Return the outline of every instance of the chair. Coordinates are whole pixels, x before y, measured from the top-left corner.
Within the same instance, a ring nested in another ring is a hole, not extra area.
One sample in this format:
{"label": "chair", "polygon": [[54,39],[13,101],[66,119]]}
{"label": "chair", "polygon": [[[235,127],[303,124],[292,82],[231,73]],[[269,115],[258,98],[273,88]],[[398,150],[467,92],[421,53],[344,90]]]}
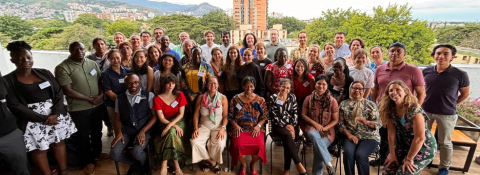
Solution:
{"label": "chair", "polygon": [[[275,142],[276,145],[281,145],[282,143],[283,145],[282,140],[279,136],[275,135],[275,134],[272,130],[273,125],[271,120],[269,118],[268,121],[268,132],[269,132],[265,137],[265,143],[269,135],[272,140],[270,144],[270,152],[271,150],[270,157],[270,172],[272,175],[273,169],[273,158],[272,160],[273,154],[273,143]],[[294,139],[295,144],[297,147],[297,155],[300,148],[300,144],[301,146],[304,142],[305,138],[303,135],[301,137],[300,135]],[[298,124],[297,127],[298,129]],[[266,143],[265,145],[267,145]]]}
{"label": "chair", "polygon": [[[154,150],[154,138],[156,138],[152,136],[151,138],[150,136],[150,140],[145,149],[147,152],[147,158],[151,168],[153,167],[154,170],[157,170],[157,154],[154,154],[153,156],[153,164],[152,161],[150,158],[152,151],[151,153],[152,146]],[[117,175],[121,175],[119,169],[118,161],[115,161],[115,166],[117,174]],[[128,152],[132,150],[133,148],[132,142],[124,151],[124,152]]]}

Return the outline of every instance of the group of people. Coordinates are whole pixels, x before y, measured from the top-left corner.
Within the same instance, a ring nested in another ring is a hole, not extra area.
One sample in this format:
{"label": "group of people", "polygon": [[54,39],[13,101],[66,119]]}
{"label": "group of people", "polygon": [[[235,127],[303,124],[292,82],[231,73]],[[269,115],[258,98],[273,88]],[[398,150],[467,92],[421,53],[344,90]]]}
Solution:
{"label": "group of people", "polygon": [[[229,31],[222,32],[222,45],[214,44],[215,33],[209,30],[205,31],[206,45],[198,46],[185,31],[179,34],[180,46],[172,45],[163,28],[155,28],[153,32],[155,41],[150,43],[151,35],[148,31],[131,35],[129,43],[123,33],[114,34],[115,47],[107,51],[105,39],[97,38],[93,40],[94,53],[86,57],[83,43],[74,42],[69,45],[70,56],[55,68],[54,74],[45,69],[34,68],[31,47],[23,41],[14,41],[7,45],[15,70],[2,78],[0,92],[2,111],[0,119],[0,152],[16,174],[29,174],[26,152],[30,152],[35,164],[44,175],[51,174],[46,153],[51,147],[59,167],[58,174],[67,174],[65,139],[72,137],[79,144],[81,166],[86,174],[95,174],[95,159],[99,157],[102,150],[102,119],[113,137],[110,154],[112,160],[130,164],[127,174],[150,174],[150,169],[145,149],[148,144],[152,144],[161,160],[160,175],[167,175],[169,160],[176,174],[181,174],[184,166],[201,162],[202,171],[221,172],[222,152],[227,146],[227,139],[231,140],[228,150],[234,166],[240,161],[239,175],[245,175],[247,168],[246,156],[251,156],[249,175],[258,175],[256,162],[266,163],[265,136],[267,120],[272,127],[271,133],[282,138],[284,150],[284,174],[289,175],[292,159],[299,174],[308,174],[298,155],[295,140],[301,132],[312,144],[314,160],[312,174],[323,174],[324,167],[330,175],[336,172],[328,147],[336,140],[342,140],[344,170],[346,174],[370,174],[368,158],[380,144],[380,159],[371,162],[384,164],[383,174],[417,174],[431,162],[437,151],[437,143],[430,130],[435,119],[438,124],[441,163],[439,173],[448,173],[452,151],[450,136],[457,120],[456,105],[469,96],[469,81],[467,73],[449,64],[455,58],[456,48],[450,45],[436,45],[431,54],[437,64],[422,70],[403,61],[407,51],[404,44],[397,42],[387,46],[388,61],[383,60],[383,47],[375,46],[366,51],[364,40],[355,37],[349,44],[345,44],[346,34],[340,31],[334,34],[334,43],[325,43],[323,49],[318,45],[307,46],[307,32],[298,33],[300,45],[289,54],[285,46],[278,42],[278,30],[270,30],[271,43],[258,42],[254,34],[245,34],[241,49],[231,44]],[[133,147],[132,151],[125,152],[126,147]]]}

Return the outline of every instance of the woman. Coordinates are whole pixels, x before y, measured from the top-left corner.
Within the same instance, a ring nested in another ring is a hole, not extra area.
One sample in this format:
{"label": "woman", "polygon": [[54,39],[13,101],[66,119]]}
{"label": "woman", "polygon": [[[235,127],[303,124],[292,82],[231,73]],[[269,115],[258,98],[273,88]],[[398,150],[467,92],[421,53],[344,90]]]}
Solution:
{"label": "woman", "polygon": [[[278,94],[274,94],[270,96],[270,99],[268,104],[268,108],[270,119],[272,122],[272,133],[281,138],[284,148],[284,175],[289,175],[290,170],[291,160],[293,160],[296,166],[298,171],[302,175],[307,175],[306,171],[304,167],[301,163],[297,153],[297,148],[296,148],[294,139],[298,136],[298,132],[296,132],[295,128],[298,122],[297,99],[294,94],[290,93],[290,91],[292,88],[292,83],[289,79],[285,79],[281,81],[280,90]],[[297,62],[301,60],[303,61],[303,58],[296,61]]]}
{"label": "woman", "polygon": [[270,94],[274,94],[278,93],[280,85],[281,79],[292,79],[293,66],[292,65],[288,60],[287,62],[287,53],[285,49],[281,48],[278,48],[275,53],[275,57],[277,61],[273,63],[268,65],[265,67],[266,71],[266,79],[265,83],[267,87],[267,89]]}
{"label": "woman", "polygon": [[335,175],[335,169],[331,163],[332,159],[328,150],[328,146],[334,141],[335,135],[335,126],[338,122],[339,108],[336,100],[332,97],[330,92],[327,87],[328,77],[325,75],[321,75],[316,79],[315,88],[311,95],[307,96],[303,104],[302,117],[306,124],[304,131],[307,135],[309,139],[313,143],[314,155],[313,166],[312,170],[313,174],[323,174],[323,167],[325,163],[329,175]]}
{"label": "woman", "polygon": [[379,119],[379,113],[375,103],[364,98],[365,89],[363,83],[360,81],[354,81],[350,86],[350,99],[342,101],[340,105],[339,122],[338,127],[340,133],[343,133],[345,137],[343,140],[344,160],[343,159],[345,174],[348,175],[355,175],[355,165],[356,163],[359,175],[367,175],[370,173],[368,159],[370,154],[374,152],[380,141],[379,128],[381,127],[381,123]]}
{"label": "woman", "polygon": [[350,74],[352,78],[356,81],[360,81],[365,85],[365,89],[364,98],[368,98],[374,86],[374,76],[373,72],[369,69],[365,67],[368,58],[367,57],[367,53],[366,51],[362,49],[358,49],[354,54],[353,61],[355,62],[355,66],[349,67]]}
{"label": "woman", "polygon": [[125,35],[124,34],[120,32],[116,32],[114,35],[114,39],[113,39],[116,44],[115,49],[120,49],[119,47],[120,43],[123,43],[126,39]]}
{"label": "woman", "polygon": [[265,95],[265,86],[262,75],[260,67],[254,63],[253,62],[253,52],[250,48],[246,48],[248,49],[245,49],[243,57],[245,61],[245,65],[244,63],[238,70],[237,73],[237,77],[239,84],[245,77],[249,76],[254,77],[257,82],[257,84],[255,84],[255,89],[254,93],[262,97]]}
{"label": "woman", "polygon": [[325,74],[325,68],[324,64],[322,60],[319,56],[320,51],[320,47],[317,45],[312,45],[309,47],[308,54],[308,66],[306,71],[313,75],[315,77],[319,76],[320,75]]}
{"label": "woman", "polygon": [[182,51],[184,55],[179,62],[180,62],[180,65],[183,66],[189,62],[190,62],[192,57],[191,50],[196,44],[195,41],[188,39],[189,40],[185,40],[182,45]]}
{"label": "woman", "polygon": [[[355,51],[359,49],[364,49],[365,45],[365,42],[360,38],[355,38],[353,39],[352,39],[349,45],[349,50],[350,48],[351,53],[350,55],[345,57],[346,62],[348,66],[348,67],[356,65],[355,64],[353,60]],[[370,64],[370,60],[368,59],[367,63]]]}
{"label": "woman", "polygon": [[331,93],[331,94],[337,101],[339,105],[343,100],[345,100],[349,98],[349,91],[348,87],[354,80],[349,74],[349,68],[347,67],[345,59],[344,59],[340,57],[335,59],[333,63],[333,72],[328,74],[327,75],[330,81],[326,82],[328,83],[328,88]]}
{"label": "woman", "polygon": [[139,49],[142,49],[141,41],[140,36],[136,33],[135,33],[131,35],[129,40],[132,45],[132,50],[136,50],[135,51]]}
{"label": "woman", "polygon": [[[202,160],[206,160],[207,162],[206,166],[204,166],[203,171],[207,172],[211,167],[215,174],[220,174],[221,168],[219,164],[223,163],[222,153],[226,145],[226,137],[225,133],[228,122],[227,115],[228,117],[228,101],[226,97],[218,91],[219,84],[218,79],[216,76],[207,77],[208,91],[197,98],[195,106],[195,111],[193,117],[194,132],[193,132],[191,141],[192,147],[192,163],[196,163]],[[199,113],[200,115],[200,123],[199,123]],[[200,124],[200,127],[197,126]]]}
{"label": "woman", "polygon": [[64,104],[64,95],[60,86],[51,72],[45,69],[32,68],[33,64],[33,60],[30,45],[23,41],[13,41],[7,45],[7,50],[10,51],[11,61],[15,64],[16,69],[4,77],[8,92],[7,100],[9,109],[16,116],[19,127],[24,133],[23,138],[27,151],[31,153],[33,160],[38,167],[41,173],[45,175],[50,175],[51,173],[47,157],[47,151],[51,148],[54,154],[59,167],[59,174],[67,174],[66,148],[63,140],[68,138],[77,131],[75,125],[70,117]]}
{"label": "woman", "polygon": [[263,126],[267,119],[267,105],[263,97],[254,94],[255,84],[255,78],[246,76],[241,83],[244,92],[241,93],[234,96],[230,103],[228,118],[232,127],[230,134],[232,142],[229,151],[232,156],[232,164],[236,166],[239,160],[241,163],[241,167],[239,170],[239,175],[246,175],[247,164],[246,166],[246,158],[247,154],[252,156],[250,164],[251,175],[258,175],[257,169],[255,165],[262,158],[262,164],[267,163],[266,152],[264,142],[264,135],[265,129]]}
{"label": "woman", "polygon": [[174,160],[175,174],[180,175],[184,174],[180,168],[191,162],[191,150],[189,142],[189,136],[183,134],[186,127],[184,120],[185,106],[187,105],[187,101],[185,97],[178,87],[177,77],[172,74],[168,74],[162,80],[160,94],[154,98],[153,110],[157,115],[160,122],[161,122],[160,127],[161,134],[154,139],[156,150],[162,160],[160,174],[163,175],[167,175],[167,164],[168,160]]}
{"label": "woman", "polygon": [[429,119],[428,117],[418,103],[416,97],[413,96],[406,84],[400,80],[394,80],[388,84],[379,105],[380,116],[382,123],[387,125],[388,131],[388,139],[390,152],[385,161],[385,166],[381,173],[386,174],[417,174],[433,160],[437,150],[437,144],[435,139],[431,133],[427,128],[425,121]]}
{"label": "woman", "polygon": [[148,65],[153,69],[153,72],[157,72],[155,71],[159,70],[159,60],[162,55],[162,52],[158,45],[154,44],[147,48]]}
{"label": "woman", "polygon": [[[302,106],[304,99],[314,91],[315,85],[315,79],[313,75],[309,73],[308,72],[305,68],[307,67],[306,61],[303,59],[297,59],[299,60],[295,61],[293,75],[294,92],[295,96],[299,99],[298,104],[300,106]],[[300,111],[301,113],[301,108]]]}
{"label": "woman", "polygon": [[193,112],[194,104],[195,98],[199,95],[201,95],[201,92],[206,88],[207,82],[206,84],[207,77],[213,75],[213,71],[211,66],[205,62],[201,60],[202,51],[200,47],[194,46],[191,51],[192,56],[192,60],[183,66],[182,70],[181,87],[183,93],[186,94],[187,102],[192,105],[187,106],[187,112]]}
{"label": "woman", "polygon": [[140,77],[142,90],[145,90],[151,92],[153,91],[153,85],[154,77],[153,70],[150,66],[149,68],[146,58],[145,50],[141,49],[137,49],[133,55],[134,59],[132,62],[132,73],[136,74]]}
{"label": "woman", "polygon": [[235,46],[231,46],[230,48],[229,46],[228,53],[226,59],[226,63],[224,67],[225,72],[222,77],[224,79],[226,94],[228,101],[232,101],[230,100],[236,95],[242,92],[240,89],[239,81],[236,77],[237,71],[243,63],[241,59],[239,50]]}
{"label": "woman", "polygon": [[132,45],[128,42],[123,42],[119,44],[119,48],[121,55],[122,58],[121,63],[122,66],[129,68],[131,67],[131,60],[133,51],[132,49]]}
{"label": "woman", "polygon": [[181,77],[181,67],[178,61],[175,59],[175,55],[167,53],[162,55],[160,59],[159,70],[154,73],[154,94],[157,95],[160,93],[161,84],[161,79],[167,75],[171,73],[175,75],[180,79]]}
{"label": "woman", "polygon": [[335,47],[333,43],[326,43],[324,46],[324,52],[326,56],[324,59],[325,71],[326,72],[331,72],[333,71],[332,67],[333,67],[334,56],[336,49],[335,51]]}
{"label": "woman", "polygon": [[265,76],[265,72],[266,72],[264,68],[268,65],[272,63],[273,63],[271,59],[270,58],[266,58],[266,47],[264,43],[262,42],[258,42],[255,46],[257,57],[254,58],[253,61],[256,64],[261,67],[260,68],[262,73],[261,77],[264,78]]}
{"label": "woman", "polygon": [[249,48],[253,50],[254,57],[257,57],[256,50],[255,51],[255,46],[257,43],[257,39],[253,33],[249,33],[245,34],[242,45],[243,46],[240,50],[240,56],[242,57],[242,61],[244,61],[244,59],[243,57],[245,49]]}
{"label": "woman", "polygon": [[124,84],[124,79],[130,71],[128,68],[124,68],[121,64],[121,58],[120,53],[117,49],[113,49],[108,52],[107,57],[110,62],[110,67],[103,71],[101,75],[101,81],[102,87],[107,97],[106,98],[105,103],[107,107],[107,111],[109,118],[112,123],[115,123],[114,118],[115,120],[115,102],[118,97],[116,96],[126,92],[127,88]]}
{"label": "woman", "polygon": [[211,52],[212,58],[213,59],[209,62],[212,67],[213,72],[216,77],[219,84],[218,91],[223,94],[224,92],[225,94],[225,88],[223,80],[220,80],[219,77],[221,77],[223,73],[224,69],[223,55],[222,50],[218,47],[214,47]]}
{"label": "woman", "polygon": [[373,71],[373,74],[375,74],[375,72],[378,66],[383,65],[388,63],[388,61],[384,60],[383,59],[383,54],[382,47],[378,45],[377,45],[370,48],[370,55],[373,60],[373,63],[372,61],[369,67],[367,64],[367,67]]}

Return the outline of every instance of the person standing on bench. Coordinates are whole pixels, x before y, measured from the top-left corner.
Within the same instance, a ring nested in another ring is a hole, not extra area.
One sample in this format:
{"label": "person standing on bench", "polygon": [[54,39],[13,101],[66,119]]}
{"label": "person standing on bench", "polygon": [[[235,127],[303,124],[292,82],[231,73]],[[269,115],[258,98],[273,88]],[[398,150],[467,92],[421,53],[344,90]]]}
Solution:
{"label": "person standing on bench", "polygon": [[[145,90],[141,90],[140,79],[136,74],[129,73],[124,80],[127,90],[126,92],[119,95],[118,96],[115,103],[115,118],[113,121],[113,126],[115,130],[115,138],[112,142],[112,148],[110,154],[112,160],[121,162],[131,165],[126,175],[132,175],[140,169],[140,175],[150,174],[150,169],[147,161],[147,156],[144,150],[150,139],[150,129],[155,123],[157,118],[152,116],[152,110],[154,94]],[[133,150],[130,156],[126,156],[123,152],[128,145],[133,145]]]}
{"label": "person standing on bench", "polygon": [[[469,96],[469,79],[467,73],[451,65],[451,61],[455,58],[456,50],[454,46],[447,44],[442,44],[434,47],[434,48],[431,54],[437,64],[429,67],[423,70],[423,74],[426,86],[426,98],[423,107],[430,119],[427,123],[429,131],[431,130],[434,122],[437,121],[438,143],[440,147],[440,156],[439,175],[448,175],[448,170],[450,166],[453,149],[453,145],[451,141],[451,137],[458,117],[457,112],[456,105],[460,103]],[[457,93],[460,92],[460,97]]]}

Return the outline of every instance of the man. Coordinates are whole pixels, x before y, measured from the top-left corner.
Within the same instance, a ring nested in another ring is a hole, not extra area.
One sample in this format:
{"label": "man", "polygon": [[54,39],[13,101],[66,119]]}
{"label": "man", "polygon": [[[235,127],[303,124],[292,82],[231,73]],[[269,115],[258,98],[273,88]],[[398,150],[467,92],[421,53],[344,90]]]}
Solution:
{"label": "man", "polygon": [[18,129],[16,122],[16,117],[11,113],[7,107],[7,102],[11,101],[5,98],[9,97],[5,81],[0,72],[0,74],[0,133],[0,155],[3,159],[2,161],[12,170],[14,174],[19,175],[30,175],[28,164],[27,154],[22,131]]}
{"label": "man", "polygon": [[62,89],[67,99],[69,113],[78,130],[76,134],[72,137],[78,144],[81,154],[80,159],[83,166],[85,166],[83,170],[86,174],[92,174],[95,172],[95,168],[94,164],[95,158],[101,154],[102,147],[102,143],[101,139],[102,135],[102,117],[104,116],[103,93],[99,83],[100,77],[100,70],[97,64],[89,59],[85,59],[85,48],[83,44],[79,42],[74,42],[69,45],[69,51],[71,55],[65,60],[55,67],[55,75],[57,80],[62,87]]}
{"label": "man", "polygon": [[135,33],[131,35],[129,39],[132,46],[132,50],[135,52],[136,50],[141,49],[143,48],[141,44],[142,44],[141,41],[140,36],[136,33]]}
{"label": "man", "polygon": [[[334,58],[349,56],[351,53],[350,49],[348,44],[345,43],[346,38],[346,34],[343,32],[336,32],[334,36],[334,41],[335,51]],[[323,59],[326,56],[323,50],[320,55]]]}
{"label": "man", "polygon": [[276,58],[274,57],[275,53],[278,48],[282,48],[286,50],[288,49],[283,44],[279,43],[278,36],[278,30],[276,29],[270,29],[270,44],[269,42],[266,46],[267,58],[268,58],[274,62],[276,61]]}
{"label": "man", "polygon": [[110,63],[107,57],[107,49],[105,40],[102,38],[96,37],[98,38],[94,38],[92,45],[95,51],[86,57],[90,59],[90,60],[95,61],[98,65],[100,69],[102,72],[108,68],[109,66],[110,68]]}
{"label": "man", "polygon": [[299,47],[296,48],[291,51],[290,57],[290,61],[293,63],[297,60],[301,58],[307,61],[307,53],[308,49],[306,44],[307,42],[307,34],[305,31],[301,31],[298,35],[299,43],[300,43]]}
{"label": "man", "polygon": [[220,46],[214,43],[215,35],[214,37],[214,32],[210,30],[206,30],[204,33],[204,39],[205,39],[207,43],[201,46],[202,52],[204,59],[207,63],[210,63],[211,58],[212,60],[211,50],[215,47],[220,47]]}
{"label": "man", "polygon": [[142,41],[141,47],[144,49],[148,49],[147,45],[148,46],[150,44],[151,40],[151,33],[147,31],[144,31],[140,33]]}
{"label": "man", "polygon": [[228,54],[228,50],[231,45],[230,35],[229,31],[222,31],[222,41],[223,45],[220,46],[221,51],[222,49],[223,57],[223,61],[226,62],[226,58]]}
{"label": "man", "polygon": [[[160,47],[161,45],[159,41],[161,36],[165,35],[164,29],[159,27],[158,27],[153,30],[155,41],[151,43],[146,47],[150,47],[148,46],[155,44]],[[169,43],[169,45],[170,49],[174,49],[176,47],[173,43]]]}
{"label": "man", "polygon": [[[437,64],[434,66],[430,66],[423,70],[423,74],[426,88],[426,97],[422,107],[430,118],[427,122],[428,127],[431,131],[434,122],[437,121],[438,141],[437,139],[440,149],[440,156],[439,175],[448,175],[448,170],[451,163],[451,158],[453,151],[453,145],[451,141],[451,136],[457,121],[457,112],[456,105],[469,97],[469,79],[467,73],[451,65],[451,61],[455,58],[456,50],[454,46],[447,44],[442,44],[434,47],[431,55]],[[460,97],[458,94],[460,91]]]}
{"label": "man", "polygon": [[182,46],[184,41],[188,39],[190,39],[189,36],[189,34],[185,32],[181,32],[179,35],[180,44],[173,49],[175,52],[179,54],[180,58],[183,58],[184,54],[183,53]]}
{"label": "man", "polygon": [[[146,154],[144,150],[150,139],[150,128],[156,123],[156,117],[153,117],[151,110],[153,105],[153,99],[155,95],[151,92],[141,90],[140,83],[140,79],[137,74],[129,73],[124,80],[127,91],[117,97],[115,104],[115,139],[112,140],[112,148],[110,153],[112,160],[121,162],[131,165],[126,175],[132,175],[139,170],[141,175],[148,174],[150,173],[150,169]],[[127,153],[128,155],[123,154],[125,148],[130,145],[133,145],[132,153]]]}
{"label": "man", "polygon": [[171,49],[170,48],[169,46],[170,42],[169,37],[165,35],[164,35],[159,38],[160,47],[162,51],[163,54],[168,53],[175,55],[176,59],[179,60],[181,59],[180,55]]}
{"label": "man", "polygon": [[[388,54],[389,60],[388,64],[382,65],[377,68],[374,80],[375,85],[372,94],[372,100],[375,102],[379,101],[385,91],[386,86],[392,81],[398,79],[403,81],[408,87],[412,93],[416,95],[419,104],[422,105],[425,98],[425,84],[421,70],[416,66],[405,63],[404,59],[406,52],[405,45],[399,42],[395,42],[388,47]],[[383,162],[388,154],[389,149],[388,144],[388,132],[387,128],[382,127],[379,131],[381,137],[380,150],[380,159],[370,161],[370,165],[374,166],[379,163],[383,164]]]}

